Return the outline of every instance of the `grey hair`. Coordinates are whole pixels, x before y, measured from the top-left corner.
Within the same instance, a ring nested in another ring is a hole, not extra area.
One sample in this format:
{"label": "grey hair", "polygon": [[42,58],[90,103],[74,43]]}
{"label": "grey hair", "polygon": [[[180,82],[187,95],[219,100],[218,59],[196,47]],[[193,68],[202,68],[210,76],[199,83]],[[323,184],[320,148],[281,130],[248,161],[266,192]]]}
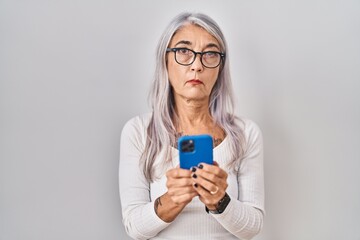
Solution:
{"label": "grey hair", "polygon": [[[197,13],[181,13],[172,20],[161,37],[157,47],[156,56],[156,67],[153,81],[149,96],[152,109],[152,116],[147,129],[147,137],[144,151],[141,157],[141,163],[145,177],[151,182],[156,178],[153,167],[156,158],[163,150],[165,155],[164,163],[171,161],[171,148],[168,146],[174,146],[176,141],[175,135],[176,131],[172,120],[176,117],[174,109],[175,104],[172,89],[168,79],[168,75],[166,63],[166,50],[174,34],[185,25],[190,23],[198,26],[204,29],[217,39],[220,45],[220,50],[228,56],[227,49],[227,44],[223,34],[217,23],[205,14]],[[234,114],[234,100],[228,60],[226,60],[221,63],[219,74],[210,96],[209,108],[210,113],[216,124],[223,128],[230,143],[230,148],[232,159],[228,167],[236,167],[244,154],[244,147],[245,141],[243,131],[236,123],[236,117]]]}

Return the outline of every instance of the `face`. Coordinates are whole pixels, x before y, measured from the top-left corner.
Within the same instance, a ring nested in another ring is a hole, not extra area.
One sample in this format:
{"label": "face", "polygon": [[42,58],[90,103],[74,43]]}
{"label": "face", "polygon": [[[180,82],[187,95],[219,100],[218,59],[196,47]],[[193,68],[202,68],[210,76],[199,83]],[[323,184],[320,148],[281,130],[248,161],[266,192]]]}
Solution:
{"label": "face", "polygon": [[[175,53],[170,51],[167,55],[167,66],[170,83],[173,89],[174,96],[176,101],[180,98],[187,100],[208,101],[212,89],[217,79],[219,72],[219,67],[213,68],[207,68],[202,65],[199,54],[196,55],[196,59],[191,65],[185,66],[178,64],[175,60]],[[175,34],[170,41],[169,48],[187,48],[197,52],[212,51],[221,52],[220,45],[217,40],[204,29],[195,25],[189,24],[184,26],[179,30]]]}

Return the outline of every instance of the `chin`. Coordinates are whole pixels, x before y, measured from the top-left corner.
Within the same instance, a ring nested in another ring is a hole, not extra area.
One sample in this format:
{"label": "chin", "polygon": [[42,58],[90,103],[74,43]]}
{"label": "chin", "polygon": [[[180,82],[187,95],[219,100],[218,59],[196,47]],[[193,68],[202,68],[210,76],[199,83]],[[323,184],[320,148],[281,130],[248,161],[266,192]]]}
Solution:
{"label": "chin", "polygon": [[208,96],[201,94],[202,95],[196,94],[191,94],[184,96],[187,101],[203,101],[208,100],[209,96]]}

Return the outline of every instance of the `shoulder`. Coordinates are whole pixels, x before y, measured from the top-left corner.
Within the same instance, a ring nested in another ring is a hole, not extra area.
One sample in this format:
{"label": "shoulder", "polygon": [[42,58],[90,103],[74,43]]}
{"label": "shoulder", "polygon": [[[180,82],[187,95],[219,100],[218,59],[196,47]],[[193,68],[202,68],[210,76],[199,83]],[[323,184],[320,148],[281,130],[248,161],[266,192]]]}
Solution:
{"label": "shoulder", "polygon": [[147,113],[133,117],[126,122],[123,128],[123,132],[124,130],[133,129],[146,129],[149,124],[149,123],[151,119],[152,114],[150,113]]}
{"label": "shoulder", "polygon": [[258,124],[252,120],[248,118],[242,117],[238,117],[236,120],[236,124],[241,128],[246,136],[253,135],[259,135],[261,134],[261,130]]}
{"label": "shoulder", "polygon": [[133,137],[137,138],[144,139],[146,135],[147,128],[151,119],[152,114],[151,113],[147,113],[145,114],[139,115],[134,117],[130,119],[124,124],[121,135],[122,135],[122,138],[133,138]]}
{"label": "shoulder", "polygon": [[235,121],[236,123],[241,129],[243,133],[246,143],[247,146],[250,146],[257,142],[262,142],[262,132],[258,124],[254,121],[248,118],[242,117],[237,117]]}

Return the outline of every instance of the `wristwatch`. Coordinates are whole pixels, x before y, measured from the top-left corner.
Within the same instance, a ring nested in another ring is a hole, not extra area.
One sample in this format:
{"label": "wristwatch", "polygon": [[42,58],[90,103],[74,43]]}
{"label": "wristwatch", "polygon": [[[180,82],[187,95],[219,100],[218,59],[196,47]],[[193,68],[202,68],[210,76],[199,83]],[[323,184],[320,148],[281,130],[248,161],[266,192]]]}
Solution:
{"label": "wristwatch", "polygon": [[220,214],[224,212],[229,203],[231,199],[229,195],[225,192],[225,195],[218,203],[215,210],[209,210],[205,205],[205,209],[208,214],[209,212],[213,214]]}

